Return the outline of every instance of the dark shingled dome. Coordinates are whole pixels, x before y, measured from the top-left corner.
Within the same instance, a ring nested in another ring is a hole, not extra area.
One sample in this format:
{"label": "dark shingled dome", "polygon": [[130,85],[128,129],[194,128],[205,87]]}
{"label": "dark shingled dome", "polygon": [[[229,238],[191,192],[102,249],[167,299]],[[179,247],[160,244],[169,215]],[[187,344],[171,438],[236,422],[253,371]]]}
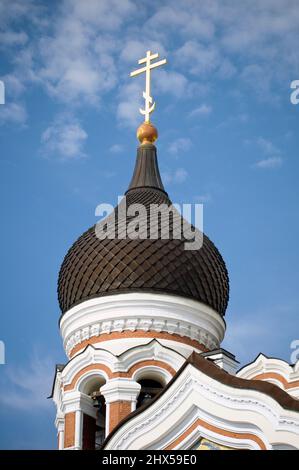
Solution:
{"label": "dark shingled dome", "polygon": [[[186,250],[184,246],[186,239],[175,238],[178,229],[175,230],[174,219],[170,218],[170,239],[161,239],[162,222],[158,218],[158,239],[149,239],[149,208],[151,204],[165,204],[170,207],[171,202],[163,187],[157,163],[156,148],[152,143],[138,147],[137,160],[132,180],[126,195],[127,208],[133,204],[142,204],[147,208],[146,215],[139,217],[139,228],[144,237],[135,239],[129,237],[122,239],[121,236],[126,226],[129,234],[135,230],[131,223],[133,216],[122,220],[119,216],[124,201],[101,223],[101,227],[106,229],[109,234],[114,228],[116,237],[99,239],[94,226],[84,233],[73,245],[68,252],[61,267],[58,284],[58,295],[62,313],[83,301],[99,296],[130,292],[151,292],[177,295],[197,300],[211,307],[221,315],[225,315],[229,294],[229,280],[225,264],[218,250],[208,237],[203,234],[203,246],[198,250]],[[115,219],[115,224],[109,223]]]}

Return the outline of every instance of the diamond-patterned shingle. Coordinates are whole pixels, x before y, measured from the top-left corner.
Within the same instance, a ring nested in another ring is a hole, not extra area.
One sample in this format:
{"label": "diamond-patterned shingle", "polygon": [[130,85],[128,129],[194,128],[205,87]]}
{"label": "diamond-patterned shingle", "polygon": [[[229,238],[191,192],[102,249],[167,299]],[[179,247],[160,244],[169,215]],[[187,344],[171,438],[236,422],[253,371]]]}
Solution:
{"label": "diamond-patterned shingle", "polygon": [[[117,235],[123,231],[125,225],[128,231],[127,238],[98,239],[94,225],[73,244],[62,263],[58,283],[58,295],[62,314],[75,305],[91,298],[109,294],[144,291],[177,295],[191,298],[202,302],[213,308],[221,315],[225,315],[229,294],[229,280],[225,264],[218,250],[205,234],[203,237],[203,246],[198,250],[185,250],[185,241],[181,225],[174,230],[172,217],[169,226],[170,239],[161,239],[161,232],[167,222],[165,218],[159,219],[157,227],[159,239],[131,239],[134,228],[130,224],[134,217],[127,217],[125,221],[118,221],[119,205],[113,213],[102,222],[102,226],[115,218],[115,226],[108,224],[108,234],[114,228]],[[165,204],[169,207],[171,202],[162,185],[157,164],[156,149],[153,144],[138,148],[136,167],[142,162],[142,169],[133,174],[141,174],[139,182],[145,179],[141,173],[149,167],[156,167],[151,172],[157,179],[150,182],[150,186],[139,185],[136,175],[126,195],[127,208],[133,204],[143,204],[146,208],[146,213],[140,220],[143,235],[150,236],[149,217],[151,204]],[[178,232],[182,234],[182,239],[176,239],[174,234]]]}

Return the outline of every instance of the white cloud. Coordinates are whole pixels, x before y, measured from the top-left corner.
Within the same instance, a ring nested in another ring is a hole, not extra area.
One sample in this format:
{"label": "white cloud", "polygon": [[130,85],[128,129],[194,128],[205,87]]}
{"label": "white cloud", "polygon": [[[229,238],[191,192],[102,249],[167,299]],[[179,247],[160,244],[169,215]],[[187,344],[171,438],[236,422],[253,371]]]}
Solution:
{"label": "white cloud", "polygon": [[111,55],[103,51],[96,54],[94,44],[91,48],[91,40],[95,41],[93,34],[85,25],[75,19],[66,17],[63,22],[58,22],[56,34],[42,39],[39,46],[42,63],[41,67],[38,71],[38,76],[47,89],[49,93],[58,99],[76,106],[85,103],[98,105],[100,101],[100,97],[102,93],[109,90],[115,85],[116,79],[116,75],[114,61]]}
{"label": "white cloud", "polygon": [[[240,124],[245,124],[247,123],[249,119],[249,115],[245,113],[239,113],[241,114],[236,114],[229,116],[226,117],[225,120],[220,122],[216,127],[217,128],[223,128],[231,126],[237,126]],[[247,143],[249,143],[248,140],[247,141]],[[246,139],[245,139],[244,144],[246,140]]]}
{"label": "white cloud", "polygon": [[139,107],[143,107],[142,97],[143,84],[138,77],[133,80],[121,88],[119,92],[119,103],[117,107],[117,117],[120,124],[124,126],[136,128],[137,125],[140,124],[143,118],[139,112]]}
{"label": "white cloud", "polygon": [[253,165],[258,168],[265,169],[271,169],[280,167],[283,163],[283,160],[280,149],[279,149],[270,141],[262,137],[259,137],[256,142],[258,146],[262,152],[266,157],[266,158],[261,159]]}
{"label": "white cloud", "polygon": [[0,125],[2,125],[6,123],[12,123],[20,125],[26,124],[25,123],[27,119],[27,113],[25,108],[23,104],[11,102],[12,103],[4,103],[6,104],[0,106]]}
{"label": "white cloud", "polygon": [[[277,0],[235,2],[235,0],[206,2],[194,0],[178,0],[175,4],[169,0],[160,5],[149,5],[131,0],[92,0],[85,2],[81,0],[64,0],[56,6],[31,0],[24,2],[20,0],[2,0],[0,7],[0,21],[3,31],[3,40],[7,45],[5,50],[15,69],[12,73],[23,87],[23,92],[32,84],[41,84],[50,96],[74,108],[80,105],[100,106],[106,94],[117,88],[119,83],[128,83],[128,63],[137,65],[137,60],[150,48],[168,58],[170,64],[153,75],[153,97],[160,93],[169,93],[179,98],[190,98],[203,89],[203,85],[212,87],[212,82],[218,79],[227,79],[239,74],[240,81],[260,96],[273,95],[273,87],[288,80],[290,75],[295,76],[299,69],[299,58],[295,46],[299,38],[299,14],[296,0]],[[126,97],[121,91],[126,91],[126,87],[113,95],[120,98],[119,104],[109,109],[115,109],[120,122],[135,126],[139,121],[137,102],[138,97]],[[29,34],[23,24],[35,27],[36,34]],[[14,45],[18,45],[18,55],[14,54]],[[21,87],[15,86],[15,92],[20,94]]]}
{"label": "white cloud", "polygon": [[186,77],[182,74],[174,71],[168,71],[165,69],[159,69],[153,76],[153,83],[155,88],[158,92],[165,93],[169,93],[179,98],[184,96],[186,97],[190,95],[190,90],[188,87],[188,81]]}
{"label": "white cloud", "polygon": [[34,355],[27,366],[6,366],[8,371],[6,375],[5,385],[0,392],[0,404],[7,408],[11,408],[15,410],[22,410],[31,413],[32,410],[37,411],[42,408],[47,408],[50,404],[48,399],[51,389],[54,365],[50,358],[41,358]]}
{"label": "white cloud", "polygon": [[179,168],[173,171],[162,172],[162,179],[165,184],[180,184],[186,181],[186,180],[188,176],[188,172],[183,168]]}
{"label": "white cloud", "polygon": [[35,0],[26,0],[26,3],[22,0],[1,0],[0,5],[0,23],[3,28],[8,26],[11,22],[16,23],[25,19],[30,19],[36,21],[38,12],[41,10],[40,6],[36,5]]}
{"label": "white cloud", "polygon": [[[239,312],[235,316],[232,311],[228,318],[227,331],[225,337],[223,347],[235,354],[237,359],[246,364],[254,359],[257,355],[260,352],[273,357],[284,357],[289,362],[291,353],[288,326],[294,322],[297,317],[298,308],[298,304],[285,304],[265,304],[260,308],[256,310],[247,309]],[[271,325],[271,334],[269,334],[269,325]],[[284,318],[283,323],[280,318]]]}
{"label": "white cloud", "polygon": [[270,141],[262,137],[260,137],[257,139],[257,143],[258,145],[265,154],[270,155],[276,154],[280,154],[280,150]]}
{"label": "white cloud", "polygon": [[[156,13],[151,17],[148,23],[148,27],[152,30],[168,31],[170,30],[175,33],[180,32],[180,34],[194,37],[197,36],[208,39],[210,39],[214,36],[215,27],[212,20],[203,14],[196,14],[196,3],[191,5],[187,5],[183,2],[177,2],[175,6],[171,1],[169,5],[160,7]],[[201,3],[200,8],[201,6],[203,11],[204,7]]]}
{"label": "white cloud", "polygon": [[43,133],[41,139],[43,153],[47,155],[53,155],[66,160],[82,157],[86,156],[83,149],[84,144],[88,136],[86,132],[81,126],[78,120],[69,116],[59,116]]}
{"label": "white cloud", "polygon": [[139,68],[138,61],[140,58],[145,57],[147,49],[153,52],[158,52],[160,56],[159,60],[163,58],[166,54],[164,47],[160,42],[153,40],[149,38],[139,39],[138,40],[134,38],[135,39],[128,39],[121,49],[120,58],[126,62],[131,64],[134,67],[136,63],[136,68]]}
{"label": "white cloud", "polygon": [[119,144],[115,144],[113,145],[109,148],[109,152],[115,154],[121,153],[125,150],[124,149],[123,145]]}
{"label": "white cloud", "polygon": [[169,150],[168,148],[169,153],[176,155],[181,152],[185,152],[189,150],[190,149],[192,145],[192,141],[188,138],[179,138],[175,140],[169,145]]}
{"label": "white cloud", "polygon": [[265,65],[263,66],[256,64],[251,64],[244,67],[242,72],[241,77],[245,84],[254,90],[259,96],[261,98],[265,100],[272,99],[270,100],[276,101],[276,99],[272,96],[270,91],[271,89],[271,73]]}
{"label": "white cloud", "polygon": [[89,25],[93,25],[102,30],[115,31],[120,27],[124,19],[133,13],[135,9],[134,3],[129,0],[122,0],[120,3],[119,0],[88,0],[88,2],[82,2],[82,0],[64,0],[64,12],[70,12],[71,16]]}
{"label": "white cloud", "polygon": [[189,117],[203,116],[211,114],[212,110],[212,106],[205,104],[203,104],[198,107],[195,108],[190,112]]}
{"label": "white cloud", "polygon": [[4,32],[0,32],[0,47],[3,48],[13,46],[18,46],[23,45],[27,42],[28,38],[27,34],[24,32],[17,32],[10,30]]}
{"label": "white cloud", "polygon": [[1,77],[1,79],[4,83],[5,85],[5,89],[6,99],[8,96],[15,97],[16,97],[20,95],[24,92],[25,88],[24,84],[21,79],[18,75],[8,74],[6,75]]}
{"label": "white cloud", "polygon": [[[69,105],[76,106],[83,104],[99,105],[102,95],[113,88],[117,82],[117,77],[114,54],[121,48],[122,43],[118,38],[118,30],[124,21],[133,11],[133,3],[129,0],[124,0],[120,2],[116,0],[90,0],[84,3],[80,0],[63,0],[53,10],[47,6],[44,16],[55,14],[53,21],[48,21],[41,35],[31,36],[29,44],[25,44],[25,33],[13,31],[12,26],[7,28],[5,39],[11,42],[18,42],[24,45],[14,60],[16,67],[14,72],[30,82],[37,82],[44,87],[49,94],[59,100]],[[28,21],[37,22],[37,14],[31,18],[27,9],[21,8],[21,4],[17,3],[20,7],[14,21],[20,20],[25,16]],[[28,53],[32,56],[29,62]]]}
{"label": "white cloud", "polygon": [[283,161],[281,157],[268,157],[270,158],[263,159],[257,162],[255,165],[257,168],[270,169],[279,167],[282,165]]}
{"label": "white cloud", "polygon": [[195,75],[202,74],[200,75],[207,74],[214,71],[219,64],[221,59],[220,54],[216,46],[212,45],[207,46],[195,41],[187,41],[183,46],[176,51],[175,56],[177,63],[182,67],[187,67],[190,72]]}

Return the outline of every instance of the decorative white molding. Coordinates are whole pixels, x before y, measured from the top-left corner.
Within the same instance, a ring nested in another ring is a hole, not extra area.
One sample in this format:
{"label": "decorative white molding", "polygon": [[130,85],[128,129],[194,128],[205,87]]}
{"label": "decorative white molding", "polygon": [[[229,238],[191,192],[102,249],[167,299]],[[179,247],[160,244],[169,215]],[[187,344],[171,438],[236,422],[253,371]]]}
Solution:
{"label": "decorative white molding", "polygon": [[59,450],[62,450],[64,447],[64,431],[65,423],[64,414],[60,412],[57,412],[56,418],[55,421],[55,425],[57,429],[58,442],[58,446]]}
{"label": "decorative white molding", "polygon": [[[165,385],[171,380],[172,376],[166,369],[160,366],[161,361],[177,371],[185,361],[185,357],[178,352],[162,344],[157,340],[149,338],[147,343],[132,347],[121,354],[117,356],[102,348],[97,348],[91,345],[73,358],[61,371],[57,372],[54,387],[53,399],[57,407],[56,425],[59,432],[64,424],[64,417],[66,413],[76,412],[76,443],[72,449],[79,449],[81,440],[80,428],[82,420],[78,412],[84,413],[96,419],[96,409],[91,398],[84,393],[94,380],[100,383],[106,382],[100,389],[106,400],[106,433],[109,433],[109,417],[110,403],[121,400],[131,402],[131,410],[135,409],[138,395],[140,391],[140,386],[137,382],[145,373],[147,377],[158,376],[163,379]],[[142,365],[134,372],[132,378],[123,377],[110,379],[106,372],[97,368],[97,366],[105,366],[112,372],[127,372],[134,366],[142,361]],[[63,391],[63,387],[70,385],[75,379],[77,374],[80,374],[72,389]],[[60,431],[59,435],[60,449],[64,446],[62,433]],[[146,361],[151,361],[151,365],[147,365]],[[153,365],[152,361],[157,361],[157,365]],[[88,369],[83,371],[87,365]]]}
{"label": "decorative white molding", "polygon": [[104,395],[106,404],[110,404],[116,401],[127,401],[131,402],[136,403],[139,392],[140,394],[141,385],[131,379],[123,378],[115,378],[117,379],[112,379],[100,388],[101,395]]}
{"label": "decorative white molding", "polygon": [[127,293],[95,298],[83,302],[67,311],[61,318],[60,327],[66,353],[69,355],[74,346],[90,338],[114,332],[131,331],[148,331],[173,333],[195,340],[204,345],[209,349],[216,349],[223,339],[225,330],[225,323],[221,316],[211,308],[197,301],[177,296],[148,293]]}
{"label": "decorative white molding", "polygon": [[[152,361],[150,360],[160,361],[165,363],[176,371],[182,366],[185,361],[185,357],[168,347],[163,346],[158,340],[149,339],[148,343],[128,350],[119,356],[115,356],[109,351],[89,345],[86,349],[72,359],[68,363],[60,374],[59,381],[65,386],[71,384],[77,373],[81,372],[84,368],[93,364],[95,365],[94,369],[90,369],[80,377],[75,386],[75,390],[81,390],[80,384],[88,378],[97,375],[102,377],[107,382],[109,378],[106,372],[100,370],[95,366],[99,365],[108,367],[112,373],[117,372],[128,372],[130,368],[142,361]],[[167,383],[171,378],[170,373],[163,374]],[[57,397],[55,399],[56,406],[62,400]]]}
{"label": "decorative white molding", "polygon": [[[273,358],[269,358],[261,354],[255,359],[255,361],[242,368],[236,375],[241,378],[248,379],[252,379],[263,374],[271,374],[278,375],[278,378],[270,377],[263,379],[261,379],[272,383],[278,386],[294,397],[299,399],[299,384],[293,387],[284,387],[283,380],[284,380],[289,384],[299,381],[299,360],[293,367],[284,360]],[[279,376],[283,379],[279,380]]]}
{"label": "decorative white molding", "polygon": [[57,408],[57,417],[61,415],[61,409],[60,405],[62,400],[62,383],[61,372],[56,371],[55,381],[53,385],[53,400]]}
{"label": "decorative white molding", "polygon": [[138,381],[144,378],[156,380],[156,381],[161,382],[161,384],[165,386],[171,379],[172,377],[170,373],[165,369],[156,365],[145,365],[145,366],[138,368],[134,373],[132,377],[133,380]]}
{"label": "decorative white molding", "polygon": [[96,419],[96,409],[93,405],[92,399],[88,396],[78,391],[70,391],[68,392],[64,392],[61,404],[61,408],[64,414],[80,411]]}
{"label": "decorative white molding", "polygon": [[[149,407],[125,423],[116,432],[107,443],[105,449],[164,449],[184,433],[198,419],[212,426],[232,433],[253,435],[262,440],[267,449],[271,449],[273,444],[288,445],[299,449],[299,414],[282,408],[273,398],[255,390],[239,389],[223,384],[207,376],[193,366],[189,364],[171,386]],[[199,435],[225,446],[237,448],[258,448],[259,446],[254,439],[239,439],[228,436],[223,436],[207,427],[198,426]],[[187,448],[185,443],[181,448]]]}

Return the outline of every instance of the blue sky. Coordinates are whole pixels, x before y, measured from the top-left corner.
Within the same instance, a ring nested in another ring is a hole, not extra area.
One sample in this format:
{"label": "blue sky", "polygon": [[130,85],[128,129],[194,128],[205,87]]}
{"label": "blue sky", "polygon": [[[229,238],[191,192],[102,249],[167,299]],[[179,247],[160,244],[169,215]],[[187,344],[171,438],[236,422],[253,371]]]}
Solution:
{"label": "blue sky", "polygon": [[230,274],[231,296],[226,316],[227,334],[223,345],[244,364],[254,359],[259,352],[289,360],[291,340],[298,339],[299,296],[298,291],[298,189],[299,107],[290,103],[290,83],[299,78],[299,9],[297,0],[204,1],[86,0],[39,1],[0,0],[0,78],[6,86],[6,103],[0,107],[2,229],[1,234],[2,258],[1,268],[2,306],[0,338],[6,345],[6,364],[0,366],[0,448],[56,448],[55,411],[47,397],[50,392],[55,363],[65,361],[58,328],[59,310],[56,293],[57,274],[66,251],[78,236],[96,221],[94,210],[101,201],[114,204],[127,187],[133,170],[137,144],[135,131],[142,118],[138,113],[144,78],[129,78],[129,73],[137,67],[137,61],[150,49],[168,59],[168,65],[153,73],[152,93],[157,105],[153,120],[159,130],[158,150],[160,167],[166,188],[175,203],[203,202],[204,206],[204,230],[222,252]]}

